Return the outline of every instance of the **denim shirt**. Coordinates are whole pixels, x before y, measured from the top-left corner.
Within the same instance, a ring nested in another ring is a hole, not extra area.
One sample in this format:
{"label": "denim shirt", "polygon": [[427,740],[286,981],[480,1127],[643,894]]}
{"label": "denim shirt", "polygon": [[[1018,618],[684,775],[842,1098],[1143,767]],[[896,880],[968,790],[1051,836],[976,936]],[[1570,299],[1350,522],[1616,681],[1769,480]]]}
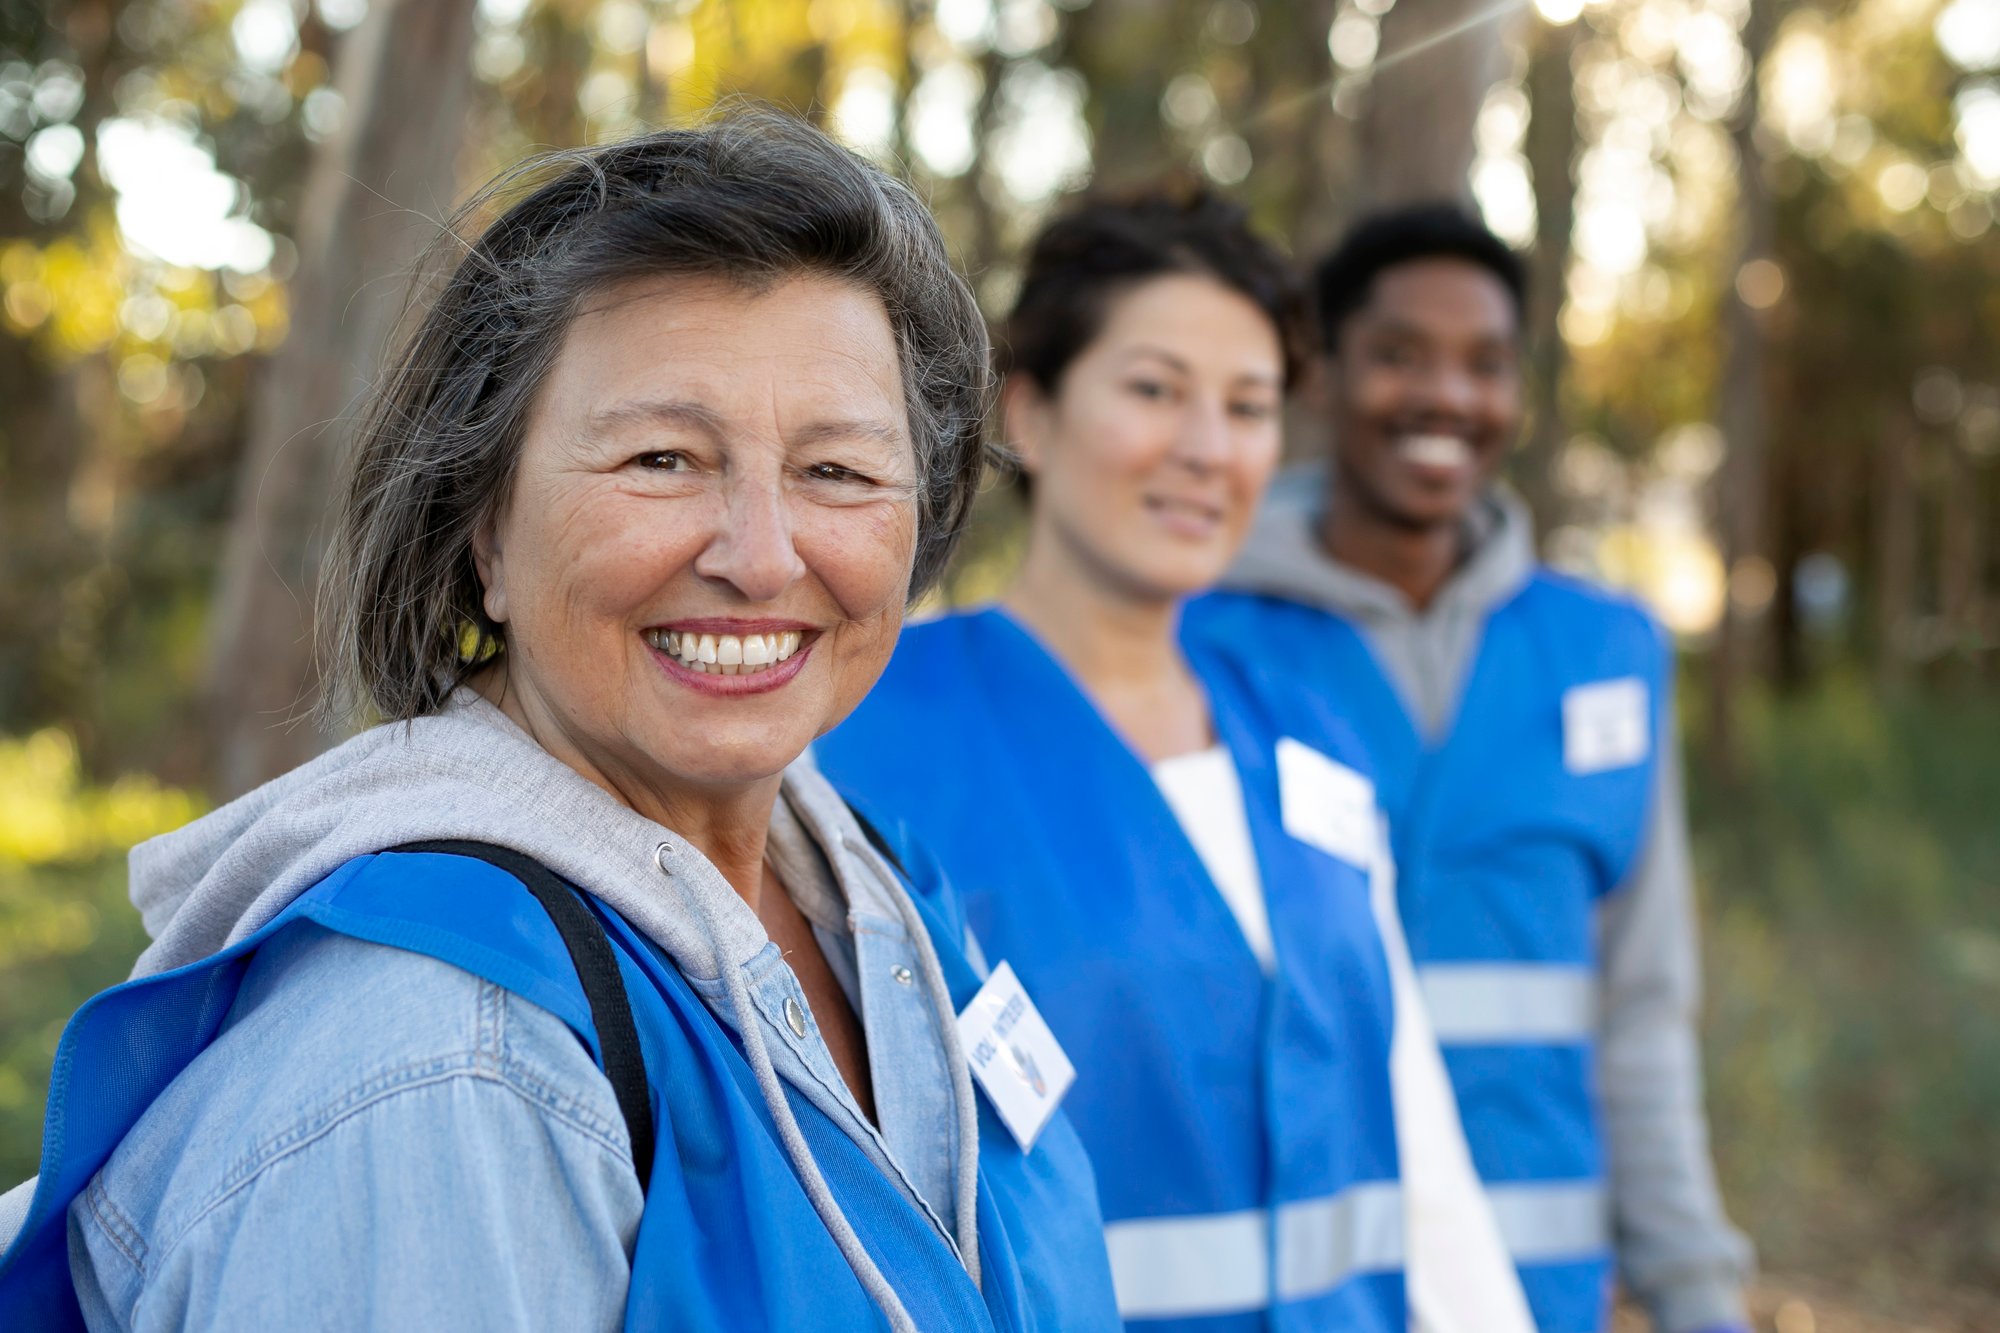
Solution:
{"label": "denim shirt", "polygon": [[[258,952],[222,1035],[160,1096],[70,1211],[71,1265],[92,1330],[233,1327],[616,1328],[620,1326],[642,1201],[616,1099],[590,1054],[557,1018],[502,989],[431,958],[298,926]],[[944,1051],[922,986],[916,949],[894,906],[860,875],[843,882],[781,800],[773,828],[772,855],[863,1024],[880,1122],[871,1126],[839,1076],[793,972],[769,944],[744,967],[757,1019],[787,1094],[811,1101],[837,1122],[952,1244],[959,1134]],[[687,977],[725,1026],[735,1024],[719,978]],[[802,1036],[786,1020],[788,999],[807,1015]]]}
{"label": "denim shirt", "polygon": [[[865,876],[840,877],[783,798],[774,809],[768,844],[769,857],[793,900],[807,920],[851,1008],[863,1022],[878,1122],[871,1125],[838,1071],[798,981],[772,944],[750,962],[746,977],[775,1067],[793,1094],[803,1096],[841,1125],[956,1250],[955,1170],[960,1143],[944,1050],[935,1037],[933,1013],[917,982],[921,966],[915,946],[896,909],[873,880]],[[719,978],[686,978],[725,1027],[736,1028]],[[795,1034],[784,1016],[787,998],[796,999],[807,1020],[804,1035]]]}

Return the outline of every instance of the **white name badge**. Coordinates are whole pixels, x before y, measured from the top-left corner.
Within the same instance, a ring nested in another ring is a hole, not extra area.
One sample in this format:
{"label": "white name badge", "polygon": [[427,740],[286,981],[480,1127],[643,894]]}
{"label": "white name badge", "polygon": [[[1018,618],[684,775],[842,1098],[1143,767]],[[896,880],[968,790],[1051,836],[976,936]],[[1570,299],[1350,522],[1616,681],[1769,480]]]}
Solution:
{"label": "white name badge", "polygon": [[1374,784],[1362,774],[1293,738],[1281,738],[1276,747],[1283,827],[1291,836],[1365,870],[1374,863],[1377,841],[1377,814]]}
{"label": "white name badge", "polygon": [[1003,960],[957,1018],[958,1033],[972,1071],[1002,1120],[1024,1152],[1030,1150],[1075,1078],[1075,1069],[1008,964]]}
{"label": "white name badge", "polygon": [[1562,702],[1565,768],[1572,774],[1585,775],[1636,765],[1646,759],[1650,751],[1649,691],[1645,682],[1633,676],[1575,687],[1566,692]]}

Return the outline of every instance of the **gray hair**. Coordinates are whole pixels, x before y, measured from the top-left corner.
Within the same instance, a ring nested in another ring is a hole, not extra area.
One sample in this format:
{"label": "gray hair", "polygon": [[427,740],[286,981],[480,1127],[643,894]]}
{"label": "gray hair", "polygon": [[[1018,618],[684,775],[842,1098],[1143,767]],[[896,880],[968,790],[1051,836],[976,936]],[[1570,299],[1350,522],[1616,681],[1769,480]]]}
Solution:
{"label": "gray hair", "polygon": [[[470,202],[438,244],[463,253],[384,372],[363,421],[342,514],[322,584],[322,623],[329,636],[327,709],[338,714],[365,705],[389,721],[431,713],[505,638],[488,616],[472,557],[473,537],[506,501],[530,413],[582,300],[629,279],[665,274],[723,277],[757,287],[798,273],[824,274],[852,282],[882,300],[896,339],[918,469],[917,536],[910,600],[934,586],[961,534],[985,465],[981,432],[990,380],[986,326],[930,215],[909,188],[795,118],[747,110],[696,128],[660,131],[617,143],[546,154],[505,173]],[[470,222],[519,192],[519,197],[467,244]]]}

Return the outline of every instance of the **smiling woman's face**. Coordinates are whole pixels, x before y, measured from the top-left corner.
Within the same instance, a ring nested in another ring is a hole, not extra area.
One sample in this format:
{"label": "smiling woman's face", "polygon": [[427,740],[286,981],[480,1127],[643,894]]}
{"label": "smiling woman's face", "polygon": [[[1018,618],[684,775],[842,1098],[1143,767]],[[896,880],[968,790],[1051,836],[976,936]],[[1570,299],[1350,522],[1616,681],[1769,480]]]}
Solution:
{"label": "smiling woman's face", "polygon": [[1241,544],[1279,455],[1283,356],[1278,330],[1262,309],[1241,293],[1209,277],[1178,274],[1147,279],[1115,300],[1097,337],[1066,367],[1053,396],[1018,376],[1006,386],[1007,433],[1034,481],[1033,541],[1050,543],[1077,573],[1133,598],[1173,600],[1204,590],[1218,580]]}
{"label": "smiling woman's face", "polygon": [[894,336],[879,298],[837,279],[800,275],[758,291],[719,279],[651,278],[606,291],[577,314],[531,418],[505,509],[475,545],[488,615],[505,626],[506,654],[487,688],[552,754],[638,805],[689,792],[727,793],[775,775],[855,706],[886,665],[900,626],[916,545],[916,468]]}

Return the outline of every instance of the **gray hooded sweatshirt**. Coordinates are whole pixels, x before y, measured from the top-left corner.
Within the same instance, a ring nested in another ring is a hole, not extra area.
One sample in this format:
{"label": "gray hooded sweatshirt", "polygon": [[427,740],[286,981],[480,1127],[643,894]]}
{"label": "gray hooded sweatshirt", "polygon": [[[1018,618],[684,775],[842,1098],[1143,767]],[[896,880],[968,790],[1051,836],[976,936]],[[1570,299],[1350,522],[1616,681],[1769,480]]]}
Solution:
{"label": "gray hooded sweatshirt", "polygon": [[[1696,1028],[1700,977],[1684,798],[1677,749],[1665,746],[1642,854],[1617,892],[1605,896],[1597,924],[1600,946],[1598,1076],[1619,1269],[1624,1281],[1667,1333],[1749,1325],[1741,1294],[1752,1267],[1751,1249],[1723,1212],[1709,1153]],[[1323,464],[1291,469],[1278,479],[1225,587],[1320,608],[1357,626],[1420,727],[1435,738],[1448,731],[1482,641],[1486,616],[1521,590],[1536,569],[1530,517],[1518,497],[1497,486],[1475,508],[1468,522],[1469,555],[1426,611],[1417,612],[1395,588],[1329,558],[1315,536],[1328,482]]]}
{"label": "gray hooded sweatshirt", "polygon": [[[881,1119],[880,1131],[859,1113],[812,1026],[799,1054],[782,1032],[772,985],[797,993],[754,911],[693,845],[623,804],[546,752],[497,708],[465,690],[441,714],[372,730],[174,833],[141,844],[131,854],[131,894],[154,941],[137,962],[135,977],[194,963],[253,933],[300,895],[354,857],[422,839],[482,840],[523,852],[599,898],[665,951],[722,1021],[737,1031],[800,1181],[862,1283],[896,1329],[912,1326],[817,1171],[779,1079],[806,1094],[849,1134],[957,1250],[976,1282],[977,1111],[951,1000],[928,933],[900,881],[869,844],[844,802],[806,760],[786,771],[769,848],[871,1038],[878,1035],[855,990],[858,932],[907,938],[918,986],[891,988],[891,998],[922,997],[916,1010],[900,1009],[871,1048]],[[635,1235],[639,1194],[630,1189],[601,1196],[605,1234]],[[610,1088],[585,1055],[565,1076],[592,1084],[599,1105],[610,1106]],[[0,1244],[26,1207],[25,1186],[0,1200]],[[548,1058],[574,1063],[575,1043],[557,1032]],[[932,1089],[919,1107],[903,1090]]]}

